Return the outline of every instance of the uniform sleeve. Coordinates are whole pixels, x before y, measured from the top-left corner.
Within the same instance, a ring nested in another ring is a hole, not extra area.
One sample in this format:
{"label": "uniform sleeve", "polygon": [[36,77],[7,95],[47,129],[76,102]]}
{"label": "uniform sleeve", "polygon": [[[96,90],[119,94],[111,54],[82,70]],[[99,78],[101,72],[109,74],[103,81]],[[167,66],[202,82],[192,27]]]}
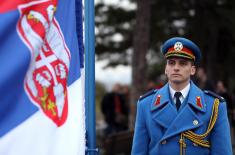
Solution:
{"label": "uniform sleeve", "polygon": [[211,145],[211,155],[232,155],[232,147],[231,142],[230,129],[228,120],[227,115],[227,111],[226,104],[227,103],[224,102],[220,103],[219,108],[218,117],[215,125],[212,131],[211,136],[211,141],[210,139]]}
{"label": "uniform sleeve", "polygon": [[144,103],[142,102],[138,102],[137,105],[137,113],[135,125],[134,137],[132,146],[132,150],[131,155],[147,155],[148,153],[148,149],[149,137],[148,132],[146,127],[146,123],[145,114],[146,116],[144,109]]}

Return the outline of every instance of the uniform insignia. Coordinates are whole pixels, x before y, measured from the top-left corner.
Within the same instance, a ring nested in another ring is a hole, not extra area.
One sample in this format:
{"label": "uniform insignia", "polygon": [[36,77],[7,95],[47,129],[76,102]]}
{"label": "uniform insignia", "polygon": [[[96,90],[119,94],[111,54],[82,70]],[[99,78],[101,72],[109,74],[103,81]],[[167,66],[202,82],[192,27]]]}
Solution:
{"label": "uniform insignia", "polygon": [[156,91],[157,90],[153,89],[149,91],[148,92],[141,96],[140,96],[139,100],[141,100],[155,93]]}
{"label": "uniform insignia", "polygon": [[203,105],[202,105],[200,96],[199,95],[196,99],[196,103],[198,107],[203,108]]}
{"label": "uniform insignia", "polygon": [[162,96],[158,95],[154,105],[156,106],[160,104],[160,101],[161,97]]}
{"label": "uniform insignia", "polygon": [[176,52],[180,52],[183,48],[183,44],[181,42],[177,42],[174,44],[174,48]]}
{"label": "uniform insignia", "polygon": [[207,90],[206,90],[203,92],[215,98],[218,98],[221,102],[225,102],[225,99],[217,94],[211,91]]}

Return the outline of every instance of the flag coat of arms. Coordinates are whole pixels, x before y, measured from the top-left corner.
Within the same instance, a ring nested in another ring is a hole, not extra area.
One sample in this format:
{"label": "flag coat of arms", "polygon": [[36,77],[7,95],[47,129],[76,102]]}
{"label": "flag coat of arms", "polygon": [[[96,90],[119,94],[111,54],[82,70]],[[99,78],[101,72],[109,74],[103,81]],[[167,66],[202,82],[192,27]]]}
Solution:
{"label": "flag coat of arms", "polygon": [[0,73],[0,155],[81,155],[85,154],[85,118],[83,92],[83,74],[82,70],[83,64],[82,25],[82,0],[17,0],[11,1],[7,0],[2,0],[0,4]]}

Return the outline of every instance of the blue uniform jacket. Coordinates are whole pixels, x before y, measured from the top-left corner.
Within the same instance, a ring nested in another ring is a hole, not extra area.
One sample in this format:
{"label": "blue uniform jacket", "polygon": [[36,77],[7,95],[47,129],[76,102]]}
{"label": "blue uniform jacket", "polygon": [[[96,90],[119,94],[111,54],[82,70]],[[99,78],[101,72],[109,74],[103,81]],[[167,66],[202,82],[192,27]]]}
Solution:
{"label": "blue uniform jacket", "polygon": [[[190,130],[198,134],[202,134],[206,132],[210,119],[215,98],[212,94],[204,92],[200,89],[191,81],[190,90],[187,97],[181,106],[178,112],[170,96],[169,89],[169,84],[167,84],[162,88],[139,100],[137,110],[134,138],[132,148],[132,155],[179,155],[180,153],[179,141],[181,133],[185,131]],[[186,146],[186,155],[232,155],[232,148],[231,143],[230,130],[228,121],[225,101],[221,100],[220,101],[218,116],[217,120],[210,134],[206,138],[210,143],[210,148],[202,147],[185,138]],[[202,98],[200,102],[202,106],[198,106],[196,99],[198,97]],[[156,101],[160,94],[160,101],[156,106]]]}

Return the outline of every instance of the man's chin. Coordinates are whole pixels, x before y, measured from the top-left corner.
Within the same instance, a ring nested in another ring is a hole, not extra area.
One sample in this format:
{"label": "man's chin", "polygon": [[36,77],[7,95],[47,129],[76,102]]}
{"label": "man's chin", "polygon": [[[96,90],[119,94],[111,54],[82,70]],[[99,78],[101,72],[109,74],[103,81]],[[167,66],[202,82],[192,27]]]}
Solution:
{"label": "man's chin", "polygon": [[182,80],[178,79],[174,79],[173,78],[172,83],[178,84],[182,83]]}

